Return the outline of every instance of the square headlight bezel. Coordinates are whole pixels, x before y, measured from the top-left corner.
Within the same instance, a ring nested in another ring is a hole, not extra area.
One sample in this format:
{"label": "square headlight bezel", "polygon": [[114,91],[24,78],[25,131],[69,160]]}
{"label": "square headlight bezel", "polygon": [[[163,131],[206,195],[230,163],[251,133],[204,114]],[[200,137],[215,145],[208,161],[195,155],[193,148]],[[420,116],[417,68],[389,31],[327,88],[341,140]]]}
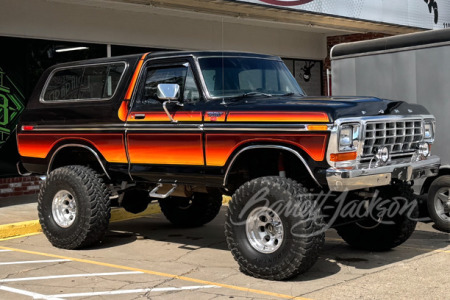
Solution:
{"label": "square headlight bezel", "polygon": [[[424,122],[424,141],[427,142],[431,143],[434,141],[435,137],[435,120],[431,119],[425,119]],[[427,132],[431,134],[427,136]]]}
{"label": "square headlight bezel", "polygon": [[[339,126],[338,143],[338,148],[339,152],[344,152],[353,151],[357,150],[360,137],[360,133],[361,125],[360,123],[344,123]],[[344,143],[342,143],[345,137],[348,137],[348,142]]]}

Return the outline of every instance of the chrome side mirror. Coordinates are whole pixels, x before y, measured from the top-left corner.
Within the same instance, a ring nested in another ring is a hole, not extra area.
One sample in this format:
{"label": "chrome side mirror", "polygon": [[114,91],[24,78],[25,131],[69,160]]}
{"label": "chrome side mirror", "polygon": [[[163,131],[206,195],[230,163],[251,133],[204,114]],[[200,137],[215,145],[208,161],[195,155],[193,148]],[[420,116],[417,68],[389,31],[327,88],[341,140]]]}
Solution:
{"label": "chrome side mirror", "polygon": [[180,87],[178,84],[158,84],[157,89],[157,95],[158,99],[164,101],[162,104],[163,104],[163,108],[168,117],[172,123],[177,123],[178,121],[173,119],[172,115],[170,113],[167,108],[167,103],[175,103],[179,106],[183,106],[183,104],[177,99],[179,99]]}
{"label": "chrome side mirror", "polygon": [[172,101],[178,100],[180,91],[180,86],[177,84],[158,84],[157,89],[157,96],[159,100]]}

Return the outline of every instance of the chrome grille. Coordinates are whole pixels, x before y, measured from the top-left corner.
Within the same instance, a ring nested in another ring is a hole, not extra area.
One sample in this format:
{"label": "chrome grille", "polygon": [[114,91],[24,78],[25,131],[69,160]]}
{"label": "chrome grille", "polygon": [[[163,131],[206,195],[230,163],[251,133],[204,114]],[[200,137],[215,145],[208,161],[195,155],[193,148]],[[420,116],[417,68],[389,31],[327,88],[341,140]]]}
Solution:
{"label": "chrome grille", "polygon": [[373,155],[379,147],[387,147],[390,154],[404,154],[412,152],[416,149],[417,143],[423,140],[423,121],[418,119],[411,120],[405,119],[407,120],[381,121],[368,122],[365,124],[364,137],[363,157],[368,157]]}

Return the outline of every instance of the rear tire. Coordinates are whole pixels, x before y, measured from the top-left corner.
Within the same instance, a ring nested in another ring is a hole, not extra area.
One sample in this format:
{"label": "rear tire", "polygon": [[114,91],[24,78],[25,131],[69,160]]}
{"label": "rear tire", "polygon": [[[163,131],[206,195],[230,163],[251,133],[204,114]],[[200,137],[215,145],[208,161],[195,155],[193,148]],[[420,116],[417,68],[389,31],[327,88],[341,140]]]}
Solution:
{"label": "rear tire", "polygon": [[160,199],[159,203],[161,210],[167,219],[174,225],[182,227],[198,227],[210,222],[218,215],[222,204],[222,199],[219,193],[212,192],[207,194],[203,193],[195,193],[191,198],[175,197],[170,197],[166,199]]}
{"label": "rear tire", "polygon": [[434,221],[436,228],[441,231],[448,233],[450,233],[450,175],[446,175],[438,178],[433,181],[429,189],[427,205],[430,218]]}
{"label": "rear tire", "polygon": [[[229,205],[225,226],[225,233],[228,246],[239,265],[241,271],[254,277],[272,280],[285,280],[305,272],[312,267],[317,260],[321,248],[324,242],[324,224],[320,212],[315,206],[315,201],[303,186],[290,179],[279,177],[262,177],[250,181],[241,186],[234,194]],[[302,207],[310,209],[303,210]]]}
{"label": "rear tire", "polygon": [[[391,218],[385,218],[378,220],[369,219],[336,227],[337,233],[351,246],[358,249],[373,251],[385,251],[396,247],[402,244],[411,236],[415,229],[419,212],[417,203],[403,213],[397,214]],[[412,189],[407,185],[394,186],[394,185],[382,190],[379,195],[382,199],[395,199],[398,197],[411,203],[414,197]]]}
{"label": "rear tire", "polygon": [[110,202],[108,189],[98,174],[92,169],[88,167],[74,165],[59,168],[52,171],[41,187],[38,199],[38,208],[39,220],[44,233],[53,246],[66,249],[77,249],[93,245],[101,241],[108,227],[110,216]]}

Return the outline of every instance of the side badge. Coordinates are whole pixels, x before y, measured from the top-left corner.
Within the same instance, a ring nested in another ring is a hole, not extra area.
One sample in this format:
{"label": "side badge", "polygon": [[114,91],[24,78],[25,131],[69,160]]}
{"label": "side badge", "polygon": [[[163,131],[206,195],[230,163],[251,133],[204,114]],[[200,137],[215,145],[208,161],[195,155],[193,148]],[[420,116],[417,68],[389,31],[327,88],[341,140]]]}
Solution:
{"label": "side badge", "polygon": [[205,117],[205,121],[209,121],[213,122],[220,121],[225,121],[225,112],[206,112]]}

